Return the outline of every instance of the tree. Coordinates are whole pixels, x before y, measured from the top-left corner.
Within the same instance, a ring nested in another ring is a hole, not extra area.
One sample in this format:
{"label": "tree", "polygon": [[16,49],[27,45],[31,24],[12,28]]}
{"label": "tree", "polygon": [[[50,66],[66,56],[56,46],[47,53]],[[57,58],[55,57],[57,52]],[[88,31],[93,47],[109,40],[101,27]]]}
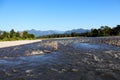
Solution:
{"label": "tree", "polygon": [[103,35],[106,36],[110,36],[111,34],[111,28],[107,26],[105,26],[103,30]]}
{"label": "tree", "polygon": [[10,36],[8,32],[4,31],[3,32],[2,36],[1,34],[1,39],[4,40],[10,40]]}
{"label": "tree", "polygon": [[28,38],[33,39],[36,37],[32,34],[28,34]]}
{"label": "tree", "polygon": [[77,36],[76,35],[76,32],[72,32],[71,35],[73,37]]}
{"label": "tree", "polygon": [[20,37],[20,33],[18,32],[16,32],[16,37]]}
{"label": "tree", "polygon": [[91,29],[91,36],[94,37],[98,36],[98,30],[96,29]]}
{"label": "tree", "polygon": [[28,39],[34,39],[36,37],[32,34],[28,34],[28,32],[27,31],[19,32],[15,32],[14,29],[11,29],[10,32],[2,31],[0,31],[0,40],[5,40],[3,41],[11,40],[15,40]]}
{"label": "tree", "polygon": [[14,29],[11,29],[10,34],[10,38],[15,38],[16,37],[16,33],[15,33]]}
{"label": "tree", "polygon": [[118,25],[112,29],[113,36],[114,35],[120,35],[120,25]]}
{"label": "tree", "polygon": [[23,38],[26,39],[28,38],[28,32],[27,31],[23,31]]}

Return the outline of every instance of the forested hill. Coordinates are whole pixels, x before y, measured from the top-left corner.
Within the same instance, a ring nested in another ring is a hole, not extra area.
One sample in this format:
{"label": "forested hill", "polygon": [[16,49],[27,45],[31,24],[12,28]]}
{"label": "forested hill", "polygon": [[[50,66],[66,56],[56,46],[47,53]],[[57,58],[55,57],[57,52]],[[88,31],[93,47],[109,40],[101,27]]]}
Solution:
{"label": "forested hill", "polygon": [[53,38],[66,37],[82,37],[80,36],[85,37],[95,37],[108,36],[120,36],[120,25],[116,25],[118,26],[112,28],[108,26],[101,26],[100,28],[96,29],[91,29],[90,31],[82,33],[71,32],[71,34],[66,34],[68,33],[62,34],[56,34],[43,36],[37,37],[40,38]]}
{"label": "forested hill", "polygon": [[2,31],[0,31],[0,40],[2,41],[6,41],[17,40],[21,40],[30,39],[34,39],[36,37],[32,34],[30,34],[26,31],[20,32],[15,32],[13,28],[10,32]]}

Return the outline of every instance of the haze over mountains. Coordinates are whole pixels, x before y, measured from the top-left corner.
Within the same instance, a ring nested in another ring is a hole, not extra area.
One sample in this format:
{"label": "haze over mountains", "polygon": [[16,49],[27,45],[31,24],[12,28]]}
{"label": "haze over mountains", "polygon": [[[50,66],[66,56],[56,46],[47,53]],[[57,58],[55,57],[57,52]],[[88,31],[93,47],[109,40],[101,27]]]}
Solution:
{"label": "haze over mountains", "polygon": [[74,29],[66,31],[62,31],[54,30],[50,30],[44,31],[32,29],[30,30],[26,30],[29,32],[27,33],[33,34],[37,37],[45,35],[56,34],[63,34],[64,33],[69,34],[73,32],[79,33],[83,33],[88,31],[90,30],[79,28],[81,29]]}

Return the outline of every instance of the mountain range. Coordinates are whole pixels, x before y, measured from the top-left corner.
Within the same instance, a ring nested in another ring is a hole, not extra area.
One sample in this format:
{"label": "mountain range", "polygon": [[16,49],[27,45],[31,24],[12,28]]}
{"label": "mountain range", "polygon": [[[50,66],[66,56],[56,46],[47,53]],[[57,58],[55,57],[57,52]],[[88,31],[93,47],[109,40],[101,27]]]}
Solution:
{"label": "mountain range", "polygon": [[30,30],[26,30],[29,32],[27,33],[33,34],[37,37],[45,35],[56,34],[63,34],[64,33],[69,34],[73,32],[79,33],[83,33],[91,30],[86,29],[83,29],[79,28],[81,29],[74,29],[66,31],[62,31],[54,30],[50,30],[44,31],[32,29]]}

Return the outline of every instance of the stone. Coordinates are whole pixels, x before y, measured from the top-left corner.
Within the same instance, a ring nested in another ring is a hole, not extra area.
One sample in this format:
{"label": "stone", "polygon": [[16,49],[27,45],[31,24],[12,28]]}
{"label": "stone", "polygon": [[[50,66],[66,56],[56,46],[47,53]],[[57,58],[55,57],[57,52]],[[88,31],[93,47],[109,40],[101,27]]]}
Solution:
{"label": "stone", "polygon": [[58,72],[58,70],[54,68],[51,68],[52,71],[54,71]]}
{"label": "stone", "polygon": [[44,53],[51,53],[51,51],[47,50],[43,50]]}
{"label": "stone", "polygon": [[13,72],[17,72],[17,70],[13,69],[12,70]]}
{"label": "stone", "polygon": [[115,56],[113,57],[118,58],[118,55],[116,54],[113,55]]}
{"label": "stone", "polygon": [[55,51],[58,50],[58,46],[57,42],[54,42],[53,45],[53,47]]}
{"label": "stone", "polygon": [[72,71],[74,72],[78,72],[80,70],[78,69],[73,68]]}
{"label": "stone", "polygon": [[94,60],[99,62],[100,60],[97,56],[93,55],[93,58]]}
{"label": "stone", "polygon": [[31,55],[42,54],[45,52],[41,51],[33,51],[32,50]]}
{"label": "stone", "polygon": [[24,72],[29,73],[30,73],[34,70],[30,69],[32,70],[27,70]]}

